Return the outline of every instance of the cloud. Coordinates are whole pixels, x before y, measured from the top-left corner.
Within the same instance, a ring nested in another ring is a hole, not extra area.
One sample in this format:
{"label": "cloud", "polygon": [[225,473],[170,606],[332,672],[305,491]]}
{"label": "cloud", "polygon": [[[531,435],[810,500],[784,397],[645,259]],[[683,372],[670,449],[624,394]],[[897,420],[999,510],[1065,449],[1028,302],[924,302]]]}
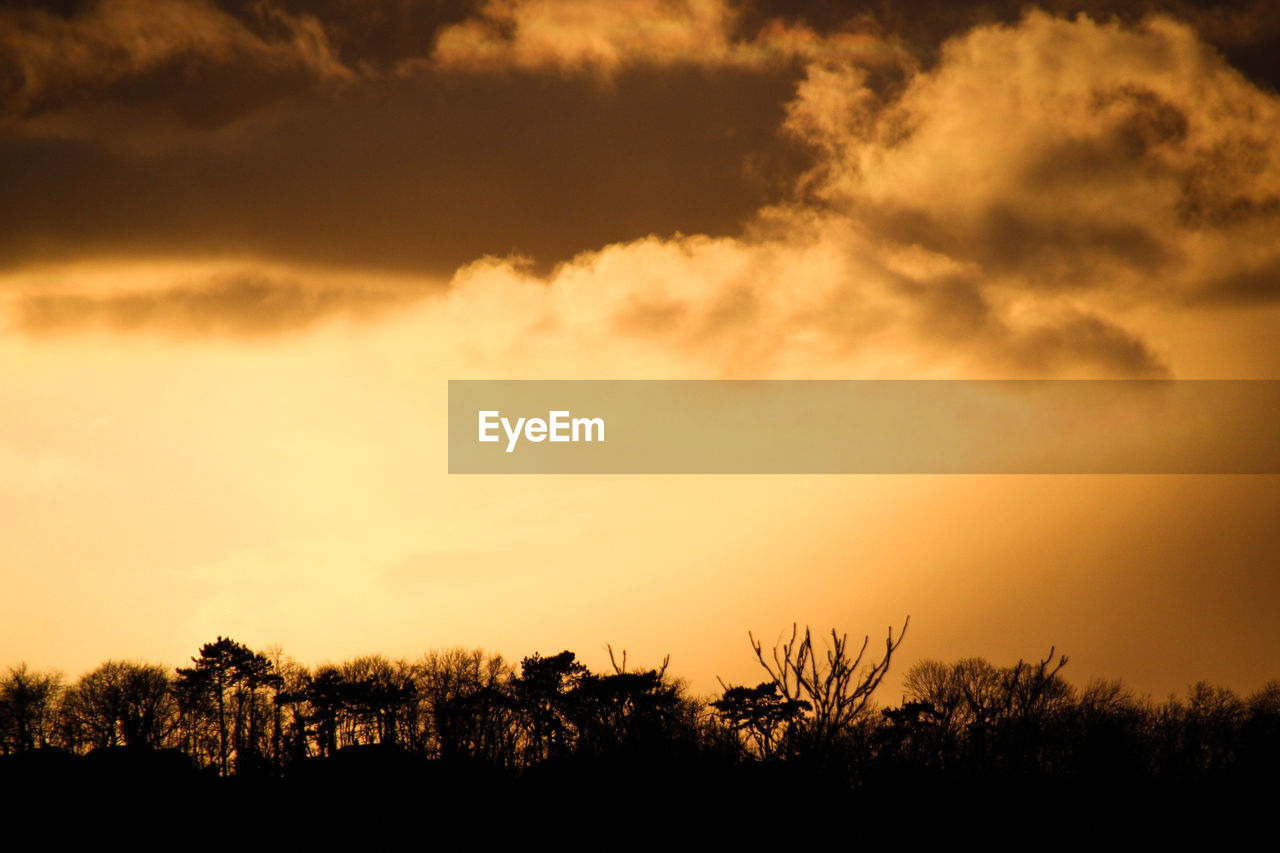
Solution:
{"label": "cloud", "polygon": [[746,238],[654,237],[583,254],[542,277],[511,260],[489,259],[463,268],[438,302],[424,303],[422,321],[441,350],[432,357],[455,364],[455,374],[580,377],[803,378],[934,376],[1163,376],[1168,370],[1148,344],[1106,316],[1061,304],[991,302],[980,284],[946,257],[883,242],[843,216],[786,221],[783,231]]}
{"label": "cloud", "polygon": [[1032,12],[1017,24],[980,27],[944,45],[937,65],[915,74],[901,90],[877,90],[865,70],[851,63],[812,62],[788,107],[785,129],[810,147],[816,164],[802,182],[800,201],[762,210],[756,222],[738,237],[652,237],[586,253],[540,277],[514,264],[488,261],[459,272],[450,298],[457,305],[508,305],[509,321],[481,321],[487,339],[520,341],[518,358],[545,365],[570,361],[572,351],[608,352],[623,340],[663,370],[728,376],[877,374],[1163,376],[1172,342],[1144,338],[1140,314],[1191,312],[1201,301],[1265,302],[1280,294],[1272,274],[1280,249],[1264,234],[1276,231],[1280,165],[1275,141],[1263,129],[1280,123],[1280,101],[1238,75],[1185,24],[1157,17],[1134,26]]}
{"label": "cloud", "polygon": [[[1013,0],[969,4],[932,0],[906,0],[868,5],[817,0],[781,3],[774,0],[619,0],[407,0],[393,4],[356,0],[67,0],[53,5],[17,0],[0,6],[0,113],[13,120],[121,104],[143,115],[176,118],[187,125],[216,127],[282,100],[308,97],[354,80],[391,85],[399,76],[426,77],[495,70],[561,74],[586,73],[607,78],[636,67],[771,68],[803,62],[850,64],[887,71],[882,82],[894,82],[920,64],[930,68],[939,61],[942,43],[979,25],[1017,23],[1026,4]],[[1044,0],[1038,5],[1066,18],[1081,12],[1134,24],[1153,13],[1165,13],[1185,21],[1254,80],[1275,89],[1280,81],[1273,58],[1280,43],[1280,10],[1264,0],[1209,5],[1181,0]]]}
{"label": "cloud", "polygon": [[297,330],[333,316],[367,318],[420,296],[421,292],[360,284],[304,281],[248,271],[216,274],[204,280],[145,290],[118,290],[103,294],[33,292],[18,297],[14,309],[15,327],[30,335],[47,335],[72,332],[89,327],[102,327],[121,332],[157,331],[168,334],[262,336]]}
{"label": "cloud", "polygon": [[621,74],[607,92],[587,78],[549,82],[534,75],[470,75],[385,85],[355,81],[339,96],[298,101],[218,129],[199,129],[178,134],[121,114],[41,136],[27,126],[0,141],[0,266],[98,256],[127,257],[253,256],[304,264],[445,275],[484,254],[521,253],[548,267],[580,251],[653,233],[734,234],[760,205],[783,193],[808,160],[777,134],[793,73],[729,70],[713,75],[673,68]]}
{"label": "cloud", "polygon": [[446,69],[497,70],[510,69],[597,73],[609,77],[624,67],[674,65],[753,67],[782,64],[799,60],[818,60],[876,66],[908,66],[912,59],[900,44],[871,30],[834,32],[820,35],[803,23],[770,19],[751,36],[739,37],[739,9],[724,0],[620,0],[608,4],[584,0],[487,0],[474,18],[441,29],[432,56],[434,66]]}
{"label": "cloud", "polygon": [[644,61],[656,63],[691,60],[700,53],[710,62],[722,61],[729,51],[727,27],[731,17],[729,8],[718,0],[626,0],[605,4],[581,0],[527,0],[520,2],[492,0],[482,5],[478,16],[444,29],[437,38],[433,59],[443,67],[498,68],[564,68],[595,67],[609,71],[627,62]]}
{"label": "cloud", "polygon": [[[623,68],[687,66],[760,70],[816,59],[897,68],[912,61],[900,44],[872,29],[819,34],[802,22],[766,21],[751,36],[736,33],[737,10],[724,0],[628,0],[612,4],[583,0],[518,0],[381,3],[208,0],[104,0],[70,3],[61,12],[23,3],[0,7],[0,115],[19,122],[65,113],[91,117],[110,105],[123,106],[138,116],[173,118],[188,126],[216,128],[273,104],[337,92],[357,81],[385,90],[404,78],[432,81],[461,72],[515,70],[532,73],[586,71],[610,77]],[[68,124],[46,119],[27,130],[54,127],[64,132]]]}
{"label": "cloud", "polygon": [[1180,20],[1191,26],[1203,41],[1260,87],[1272,91],[1280,90],[1280,65],[1274,60],[1280,51],[1280,7],[1270,0],[1227,0],[1218,3],[1201,0],[1038,0],[1033,4],[1020,0],[883,0],[874,4],[820,0],[753,0],[741,6],[739,31],[752,32],[774,18],[803,22],[821,35],[856,29],[887,33],[908,49],[923,68],[933,68],[941,61],[943,44],[977,27],[1017,25],[1030,7],[1069,21],[1083,14],[1096,21],[1114,21],[1131,28],[1154,15]]}
{"label": "cloud", "polygon": [[[434,90],[441,107],[406,108],[422,96],[421,81],[406,80],[400,96],[320,106],[274,125],[272,142],[244,147],[259,165],[246,174],[207,151],[209,186],[191,212],[147,203],[114,219],[88,217],[88,230],[141,219],[139,243],[163,242],[176,223],[188,231],[176,239],[242,246],[243,256],[293,254],[288,263],[386,263],[399,252],[403,269],[431,260],[453,280],[410,312],[431,329],[443,364],[507,373],[513,363],[534,376],[591,368],[611,375],[824,376],[857,375],[1167,375],[1176,340],[1151,338],[1145,317],[1197,311],[1205,302],[1253,305],[1274,301],[1280,252],[1272,239],[1280,212],[1280,153],[1267,129],[1280,123],[1280,101],[1236,73],[1185,24],[1157,16],[1134,26],[1032,12],[1015,24],[981,26],[942,45],[936,63],[887,88],[855,56],[792,51],[802,70],[738,67],[711,74],[681,65],[686,36],[703,25],[729,35],[707,43],[731,65],[747,41],[718,5],[646,4],[638,8],[669,41],[610,41],[620,26],[609,11],[528,3],[483,6],[482,17],[515,21],[490,33],[512,75],[462,74]],[[266,286],[259,281],[110,295],[27,294],[16,317],[32,335],[92,323],[119,329],[177,329],[182,335],[251,334],[306,326],[322,316],[373,313],[383,297],[313,284],[305,273]],[[784,150],[772,127],[806,150],[809,168],[771,202],[721,193],[717,229],[676,224],[707,196],[695,182],[729,159],[720,188],[743,184],[743,164]],[[386,127],[400,160],[342,130],[323,132],[324,119],[341,114],[354,127]],[[141,186],[163,159],[118,157],[120,186]],[[47,203],[34,190],[12,211],[15,234]],[[160,172],[176,185],[192,179],[183,151]],[[522,41],[525,28],[564,51],[548,54]],[[807,31],[817,43],[830,36],[780,23],[765,40]],[[541,28],[554,18],[573,32],[552,37]],[[67,199],[83,197],[84,179],[68,181]],[[588,71],[548,81],[536,72]],[[13,167],[19,192],[31,164]],[[405,131],[435,147],[405,146]],[[604,89],[589,79],[601,71],[613,76]],[[611,232],[599,226],[616,215],[626,220]],[[257,190],[262,209],[240,205]],[[44,158],[51,146],[27,143]],[[328,183],[302,187],[317,173]]]}
{"label": "cloud", "polygon": [[65,16],[40,8],[0,7],[0,111],[9,116],[26,116],[104,97],[158,103],[193,121],[213,121],[298,86],[299,81],[341,80],[352,76],[352,71],[338,60],[321,23],[309,14],[290,14],[269,3],[256,4],[249,20],[242,20],[203,0],[155,0],[151,2],[103,0],[82,6]]}
{"label": "cloud", "polygon": [[813,70],[792,106],[787,126],[824,155],[807,186],[818,201],[853,212],[869,227],[899,243],[914,244],[981,267],[993,283],[1028,290],[1091,290],[1193,299],[1248,270],[1265,269],[1280,250],[1262,236],[1280,225],[1280,153],[1268,127],[1280,125],[1280,100],[1246,82],[1180,22],[1154,17],[1135,29],[1082,18],[1071,22],[1034,11],[1017,26],[982,27],[945,45],[939,66],[914,77],[900,96],[884,103],[850,70]]}
{"label": "cloud", "polygon": [[505,332],[527,342],[562,335],[582,352],[610,347],[597,328],[647,349],[676,353],[712,375],[801,375],[852,370],[1035,375],[1166,376],[1168,340],[1157,346],[1133,325],[1137,312],[1178,313],[1205,301],[1265,302],[1280,295],[1274,271],[1280,248],[1265,235],[1277,231],[1280,153],[1266,128],[1280,125],[1280,102],[1236,73],[1187,26],[1167,18],[1149,18],[1136,27],[1031,13],[1015,26],[982,26],[944,45],[937,65],[914,75],[900,91],[874,89],[864,69],[848,63],[812,62],[789,107],[785,128],[812,148],[816,164],[803,182],[803,201],[762,211],[756,226],[732,239],[652,238],[587,253],[540,279],[510,265],[484,264],[461,273],[453,285],[464,304],[470,289],[504,288],[520,322]]}

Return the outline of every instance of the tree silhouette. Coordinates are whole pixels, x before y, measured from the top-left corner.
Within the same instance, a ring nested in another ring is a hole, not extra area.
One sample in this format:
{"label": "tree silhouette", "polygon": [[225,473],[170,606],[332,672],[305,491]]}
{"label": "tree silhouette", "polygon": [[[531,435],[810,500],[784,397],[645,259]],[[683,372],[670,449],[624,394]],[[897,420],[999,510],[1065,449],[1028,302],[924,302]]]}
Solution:
{"label": "tree silhouette", "polygon": [[171,687],[176,706],[179,747],[202,765],[211,762],[221,766],[219,760],[221,745],[216,724],[211,734],[208,721],[217,717],[213,686],[213,672],[208,669],[177,668]]}
{"label": "tree silhouette", "polygon": [[[1020,660],[1012,666],[998,667],[983,658],[966,658],[949,665],[933,660],[919,661],[910,668],[904,679],[907,703],[885,718],[898,727],[900,746],[913,751],[920,761],[943,766],[957,762],[986,774],[999,768],[1016,775],[1024,774],[1030,766],[1050,760],[1039,753],[1048,727],[1075,702],[1074,692],[1060,674],[1068,659],[1061,655],[1055,661],[1052,647],[1047,656],[1032,664]],[[1095,691],[1094,700],[1103,702],[1103,694]]]}
{"label": "tree silhouette", "polygon": [[[218,636],[214,642],[202,645],[198,657],[192,657],[194,667],[177,670],[178,676],[184,680],[183,690],[188,693],[202,691],[211,696],[217,722],[218,765],[220,774],[227,775],[231,738],[229,733],[227,701],[229,693],[236,688],[241,688],[234,694],[235,710],[235,746],[243,748],[247,739],[242,727],[247,694],[251,701],[266,674],[263,662],[269,663],[247,647],[231,639]],[[199,701],[188,701],[188,708],[200,708]]]}
{"label": "tree silhouette", "polygon": [[440,757],[450,759],[463,757],[480,758],[496,762],[513,761],[515,750],[515,703],[510,694],[513,672],[509,664],[499,655],[488,655],[481,649],[455,648],[426,655],[419,665],[422,697],[426,700],[435,749]]}
{"label": "tree silhouette", "polygon": [[175,707],[167,671],[158,665],[124,661],[108,661],[77,680],[66,696],[64,722],[74,733],[75,740],[92,748],[107,748],[123,745],[154,748],[161,745],[175,724]]}
{"label": "tree silhouette", "polygon": [[669,657],[656,669],[629,671],[624,650],[622,664],[617,661],[610,646],[609,652],[613,673],[603,675],[588,673],[578,682],[571,695],[574,721],[578,734],[576,752],[580,755],[597,755],[622,752],[631,754],[652,753],[679,740],[685,734],[680,709],[683,699],[680,683],[666,679]]}
{"label": "tree silhouette", "polygon": [[869,636],[856,651],[845,637],[831,631],[826,649],[795,625],[770,653],[750,634],[755,657],[771,678],[753,686],[729,686],[707,701],[691,699],[664,659],[658,668],[633,668],[609,648],[610,671],[592,672],[570,651],[524,657],[517,673],[498,655],[458,648],[430,653],[412,662],[367,655],[309,669],[277,651],[262,654],[221,636],[176,672],[154,664],[109,660],[63,689],[56,675],[14,666],[0,684],[0,790],[60,791],[59,802],[95,797],[111,811],[154,802],[176,815],[185,803],[244,822],[260,817],[327,827],[336,813],[380,831],[412,809],[424,809],[430,821],[492,820],[492,814],[509,814],[519,840],[540,829],[602,839],[596,815],[657,809],[717,823],[728,816],[745,826],[760,803],[817,831],[835,815],[857,813],[906,818],[898,802],[921,803],[946,827],[992,796],[1006,797],[1011,832],[1036,831],[1019,818],[1043,800],[1082,816],[1102,798],[1148,810],[1163,803],[1273,798],[1275,761],[1280,760],[1280,681],[1247,698],[1203,682],[1163,704],[1135,697],[1118,682],[1092,682],[1078,691],[1062,677],[1067,658],[1056,653],[1002,667],[982,658],[918,662],[906,672],[902,704],[870,714],[874,695],[903,639],[890,629],[882,655],[869,655]]}
{"label": "tree silhouette", "polygon": [[724,689],[722,697],[710,704],[751,753],[763,759],[771,759],[783,752],[792,727],[812,706],[803,700],[782,697],[776,682],[764,682],[755,687],[727,686],[722,683]]}
{"label": "tree silhouette", "polygon": [[524,724],[525,746],[525,763],[534,763],[555,756],[568,754],[576,731],[574,725],[573,692],[589,674],[587,668],[577,661],[574,653],[567,650],[545,659],[536,653],[523,659],[521,663],[521,674],[511,682],[512,694],[519,708]]}
{"label": "tree silhouette", "polygon": [[261,767],[264,742],[263,718],[268,714],[268,703],[264,695],[268,691],[272,691],[272,699],[279,691],[282,680],[274,670],[272,661],[264,655],[240,646],[234,652],[231,676],[235,701],[233,740],[238,771],[253,766]]}
{"label": "tree silhouette", "polygon": [[304,689],[304,694],[310,710],[306,720],[314,726],[314,734],[320,757],[330,757],[337,753],[339,720],[347,701],[347,683],[340,669],[332,664],[319,667]]}
{"label": "tree silhouette", "polygon": [[53,736],[56,723],[57,700],[62,690],[62,681],[59,672],[33,672],[23,663],[9,669],[6,675],[0,679],[0,754],[28,751],[40,746],[47,746]]}
{"label": "tree silhouette", "polygon": [[800,639],[795,623],[790,639],[775,645],[770,660],[766,660],[761,643],[749,634],[753,651],[785,701],[807,704],[800,728],[804,748],[821,753],[851,731],[854,724],[864,712],[874,692],[887,672],[893,654],[901,643],[909,621],[908,616],[896,641],[890,626],[882,658],[862,666],[869,641],[869,634],[856,655],[850,653],[847,634],[841,636],[833,629],[831,633],[832,646],[826,650],[825,661],[819,661],[808,626]]}

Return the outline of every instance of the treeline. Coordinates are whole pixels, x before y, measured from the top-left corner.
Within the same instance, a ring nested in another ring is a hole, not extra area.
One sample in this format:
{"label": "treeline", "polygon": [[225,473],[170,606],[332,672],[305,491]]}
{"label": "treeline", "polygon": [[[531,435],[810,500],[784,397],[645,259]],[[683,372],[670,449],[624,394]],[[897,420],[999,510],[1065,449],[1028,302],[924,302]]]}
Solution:
{"label": "treeline", "polygon": [[362,748],[448,762],[474,762],[518,774],[548,763],[626,758],[652,763],[712,760],[723,766],[788,764],[816,769],[850,789],[891,780],[1121,779],[1214,782],[1261,775],[1280,764],[1280,680],[1247,697],[1202,682],[1182,697],[1156,701],[1136,697],[1118,682],[1095,682],[1077,688],[1063,678],[1064,656],[1000,667],[980,658],[918,662],[905,673],[902,703],[878,708],[871,700],[901,640],[890,631],[882,652],[870,659],[834,632],[823,645],[806,630],[768,651],[752,638],[754,652],[768,677],[757,685],[726,685],[718,697],[696,698],[666,668],[634,669],[612,657],[611,672],[593,673],[570,652],[525,657],[517,666],[479,650],[434,651],[415,661],[366,656],[310,669],[276,652],[261,652],[222,636],[200,648],[189,666],[172,670],[150,663],[109,661],[68,684],[57,674],[12,666],[0,680],[0,754],[12,757],[44,751],[86,755],[121,749],[167,750],[210,775],[285,779],[298,767]]}
{"label": "treeline", "polygon": [[221,637],[201,647],[191,666],[170,670],[155,664],[110,660],[68,685],[55,673],[15,666],[0,681],[0,754],[12,755],[50,748],[81,754],[118,748],[178,750],[197,766],[225,775],[281,774],[305,759],[330,758],[351,747],[384,746],[431,759],[474,759],[506,768],[524,768],[555,758],[664,742],[698,744],[711,720],[704,705],[688,697],[681,683],[667,676],[666,668],[628,671],[624,661],[608,674],[591,673],[572,652],[524,658],[518,670],[498,655],[466,649],[431,652],[414,662],[371,655],[309,669],[278,653],[256,651],[231,639]]}

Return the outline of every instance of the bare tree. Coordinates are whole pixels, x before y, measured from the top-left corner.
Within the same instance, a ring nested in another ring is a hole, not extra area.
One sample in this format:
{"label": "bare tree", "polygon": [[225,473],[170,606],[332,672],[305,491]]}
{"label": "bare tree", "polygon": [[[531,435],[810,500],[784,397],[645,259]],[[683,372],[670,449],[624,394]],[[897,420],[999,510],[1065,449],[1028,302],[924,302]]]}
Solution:
{"label": "bare tree", "polygon": [[83,676],[68,690],[63,708],[66,725],[75,744],[88,749],[121,746],[161,747],[177,721],[168,672],[164,666],[128,661],[109,661]]}
{"label": "bare tree", "polygon": [[954,736],[968,721],[966,714],[968,709],[958,667],[954,667],[933,659],[917,661],[906,673],[903,682],[906,699],[919,706],[930,726],[941,736]]}
{"label": "bare tree", "polygon": [[513,709],[509,707],[507,690],[514,675],[512,668],[500,655],[487,653],[481,649],[456,648],[431,652],[423,657],[418,666],[420,678],[420,698],[430,723],[430,741],[436,755],[443,758],[482,758],[500,763],[514,761],[515,729]]}
{"label": "bare tree", "polygon": [[1055,648],[1051,647],[1047,656],[1033,665],[1020,660],[1011,668],[1004,672],[1010,713],[1021,719],[1042,719],[1044,715],[1072,700],[1072,690],[1059,674],[1068,661],[1066,655],[1061,655],[1054,661]]}
{"label": "bare tree", "polygon": [[849,732],[866,709],[873,693],[887,673],[892,655],[901,643],[909,621],[908,616],[898,637],[894,639],[892,626],[888,630],[883,658],[863,664],[869,642],[868,634],[856,655],[851,654],[847,635],[831,630],[831,647],[826,650],[825,660],[820,660],[807,626],[802,638],[795,623],[789,640],[775,644],[770,661],[764,654],[762,644],[750,633],[749,637],[756,657],[786,701],[807,703],[808,707],[802,728],[807,745],[821,751]]}
{"label": "bare tree", "polygon": [[347,688],[345,698],[345,741],[349,744],[397,744],[403,741],[412,743],[411,727],[416,725],[417,687],[414,667],[406,661],[391,661],[381,655],[366,655],[346,661],[340,666]]}
{"label": "bare tree", "polygon": [[55,671],[41,672],[31,670],[23,663],[9,669],[8,674],[0,678],[0,754],[25,751],[49,744],[56,722],[56,702],[62,691],[62,676]]}

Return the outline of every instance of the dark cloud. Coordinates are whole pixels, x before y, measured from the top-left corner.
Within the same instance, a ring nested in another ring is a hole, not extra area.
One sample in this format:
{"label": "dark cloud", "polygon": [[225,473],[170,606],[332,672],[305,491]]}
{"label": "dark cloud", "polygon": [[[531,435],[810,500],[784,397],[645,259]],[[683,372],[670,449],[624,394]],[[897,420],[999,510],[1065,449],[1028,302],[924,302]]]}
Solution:
{"label": "dark cloud", "polygon": [[1114,377],[1155,378],[1169,376],[1169,368],[1141,337],[1102,317],[1070,309],[1060,316],[1036,323],[1013,325],[994,307],[978,281],[963,275],[948,275],[925,281],[895,276],[895,284],[916,310],[915,320],[921,339],[953,347],[973,347],[983,352],[990,361],[1033,375],[1049,375],[1082,367]]}
{"label": "dark cloud", "polygon": [[[339,59],[349,67],[384,72],[392,71],[405,60],[429,56],[438,34],[443,28],[475,16],[482,4],[482,0],[274,0],[272,5],[293,16],[312,16],[321,24]],[[218,5],[241,20],[252,22],[260,17],[261,0],[218,0]]]}
{"label": "dark cloud", "polygon": [[171,117],[191,126],[216,127],[284,98],[302,96],[322,86],[352,79],[393,76],[401,62],[428,57],[440,29],[473,16],[481,4],[472,0],[306,0],[151,0],[147,3],[124,0],[6,0],[0,4],[0,115],[29,117],[64,109],[114,102]]}
{"label": "dark cloud", "polygon": [[1012,335],[1004,348],[1020,367],[1045,376],[1068,365],[1083,364],[1104,371],[1106,375],[1133,378],[1161,378],[1169,375],[1168,369],[1143,340],[1099,316],[1081,313],[1052,324],[1041,325]]}
{"label": "dark cloud", "polygon": [[900,38],[910,52],[927,68],[939,62],[942,43],[979,25],[1016,23],[1029,8],[1037,7],[1058,16],[1073,17],[1082,13],[1102,22],[1115,19],[1131,26],[1151,14],[1165,14],[1191,24],[1204,40],[1256,83],[1280,91],[1280,5],[1268,0],[1037,0],[875,0],[752,0],[744,3],[739,25],[744,32],[754,31],[774,17],[801,21],[824,33],[853,29],[870,30]]}
{"label": "dark cloud", "polygon": [[312,97],[273,118],[212,142],[139,140],[141,152],[112,144],[131,132],[127,115],[117,138],[0,137],[0,264],[101,254],[158,255],[235,253],[340,265],[446,273],[484,254],[523,253],[548,266],[577,252],[653,233],[732,233],[763,203],[783,193],[806,162],[777,132],[793,82],[788,72],[654,69],[623,73],[607,91],[590,79],[548,80],[537,75],[469,75],[351,86],[342,94]]}
{"label": "dark cloud", "polygon": [[[1036,373],[1094,366],[1107,375],[1161,375],[1165,368],[1151,347],[1124,326],[1124,303],[1272,300],[1275,269],[1256,236],[1280,215],[1272,139],[1259,116],[1274,114],[1275,101],[1234,73],[1186,27],[1163,19],[1128,28],[1109,19],[1138,20],[1154,3],[1113,4],[1073,23],[1006,3],[738,4],[736,17],[712,4],[684,14],[679,4],[639,4],[651,27],[633,40],[619,13],[575,16],[563,44],[545,41],[546,7],[486,3],[252,2],[134,4],[108,1],[49,9],[13,3],[0,10],[0,97],[11,119],[0,131],[0,267],[96,258],[240,258],[248,268],[331,268],[406,273],[467,290],[466,264],[484,256],[532,258],[487,270],[534,293],[571,291],[573,306],[552,301],[538,309],[557,330],[594,297],[572,283],[587,275],[606,296],[590,315],[608,331],[731,359],[785,360],[791,347],[836,359],[885,339],[909,349],[912,341]],[[369,313],[415,295],[306,282],[243,277],[151,292],[23,294],[18,326],[35,334],[88,326],[262,335],[337,314]],[[1270,14],[1246,3],[1221,11],[1182,2],[1182,17],[1245,44],[1244,16],[1258,16],[1257,39],[1268,39]],[[699,61],[691,37],[722,26]],[[648,274],[653,258],[671,265],[670,282]],[[618,261],[606,275],[591,265],[605,256]],[[904,60],[899,45],[911,45],[920,63]],[[721,263],[743,267],[725,278]]]}
{"label": "dark cloud", "polygon": [[1176,258],[1177,247],[1162,238],[1156,228],[1133,223],[1082,219],[1074,211],[1028,210],[1007,203],[993,202],[962,220],[926,206],[867,206],[863,216],[882,235],[897,242],[917,245],[957,259],[977,263],[993,274],[1019,276],[1025,285],[1034,289],[1093,289],[1100,283],[1094,275],[1108,264],[1117,263],[1136,270],[1157,271]]}
{"label": "dark cloud", "polygon": [[[26,119],[0,132],[0,264],[107,254],[247,253],[282,259],[445,273],[482,254],[524,253],[546,266],[584,250],[653,233],[734,234],[761,204],[786,197],[806,161],[776,133],[799,72],[793,63],[732,68],[642,67],[620,71],[607,88],[587,75],[447,72],[421,63],[408,80],[397,72],[407,60],[428,59],[441,30],[478,14],[480,2],[227,1],[211,4],[171,0],[155,4],[94,2],[0,4],[0,100]],[[962,227],[901,204],[873,212],[890,234],[988,263],[1018,266],[1042,247],[1059,247],[1060,268],[1089,247],[1129,264],[1160,266],[1169,253],[1138,225],[1075,224],[993,205],[984,219]],[[901,35],[922,54],[978,22],[1017,19],[1022,3],[757,2],[735,4],[736,37],[748,45],[771,20],[792,20],[825,32],[862,32],[885,39]],[[1162,145],[1176,144],[1183,116],[1152,93],[1122,93],[1109,135],[1060,146],[1029,167],[1027,180],[1046,184],[1132,168]],[[1243,193],[1226,198],[1200,174],[1187,177],[1183,216],[1207,220],[1250,216],[1273,208]],[[1273,16],[1257,4],[1236,3],[1221,11],[1182,2],[1179,7],[1243,38],[1249,29],[1229,22],[1255,15],[1263,39]],[[137,33],[164,35],[146,50],[122,47]],[[156,125],[169,117],[195,131],[171,134]],[[1154,6],[1128,2],[1113,9],[1130,17]],[[186,25],[207,33],[193,39]]]}
{"label": "dark cloud", "polygon": [[118,103],[173,116],[195,125],[217,125],[252,109],[318,83],[347,79],[353,73],[336,58],[323,25],[311,15],[294,15],[268,2],[243,7],[241,17],[199,0],[166,0],[148,3],[102,0],[51,8],[24,3],[0,6],[0,115],[20,119],[87,104]]}
{"label": "dark cloud", "polygon": [[1249,133],[1236,134],[1200,154],[1193,163],[1179,175],[1180,193],[1177,203],[1178,218],[1183,225],[1198,230],[1214,230],[1254,224],[1272,225],[1280,230],[1280,194],[1258,190],[1272,164],[1275,135],[1260,127]]}
{"label": "dark cloud", "polygon": [[[196,126],[219,126],[272,103],[346,81],[394,78],[409,66],[435,74],[434,53],[441,34],[466,22],[500,26],[506,5],[473,0],[216,0],[156,0],[146,4],[121,0],[0,1],[0,114],[22,117],[81,106],[119,103],[170,116]],[[780,21],[829,38],[856,34],[891,46],[928,68],[939,60],[941,44],[981,24],[1015,24],[1030,5],[1021,0],[958,2],[951,0],[743,0],[725,3],[724,9],[700,12],[675,4],[652,4],[668,21],[697,20],[725,27],[725,44],[761,48]],[[1190,22],[1206,41],[1255,81],[1275,89],[1280,85],[1280,6],[1265,0],[1044,0],[1036,5],[1060,16],[1087,14],[1097,20],[1118,19],[1130,25],[1155,12]],[[900,83],[912,63],[868,59],[876,80],[889,87]],[[752,61],[731,51],[707,63]],[[776,59],[784,61],[790,48],[775,44]],[[559,76],[565,69],[546,68]]]}
{"label": "dark cloud", "polygon": [[1269,262],[1234,271],[1215,280],[1192,298],[1193,302],[1209,304],[1225,304],[1252,305],[1280,301],[1280,259],[1273,258]]}
{"label": "dark cloud", "polygon": [[332,316],[357,317],[373,315],[422,294],[384,289],[329,286],[251,274],[217,276],[206,282],[178,285],[158,291],[112,293],[104,296],[50,293],[29,295],[17,301],[15,318],[18,328],[29,334],[49,335],[97,326],[122,331],[154,331],[183,335],[226,335],[259,336],[291,331]]}
{"label": "dark cloud", "polygon": [[895,276],[895,285],[917,308],[919,315],[918,322],[929,338],[957,341],[973,336],[988,334],[998,323],[979,283],[966,276],[952,275],[924,281]]}

